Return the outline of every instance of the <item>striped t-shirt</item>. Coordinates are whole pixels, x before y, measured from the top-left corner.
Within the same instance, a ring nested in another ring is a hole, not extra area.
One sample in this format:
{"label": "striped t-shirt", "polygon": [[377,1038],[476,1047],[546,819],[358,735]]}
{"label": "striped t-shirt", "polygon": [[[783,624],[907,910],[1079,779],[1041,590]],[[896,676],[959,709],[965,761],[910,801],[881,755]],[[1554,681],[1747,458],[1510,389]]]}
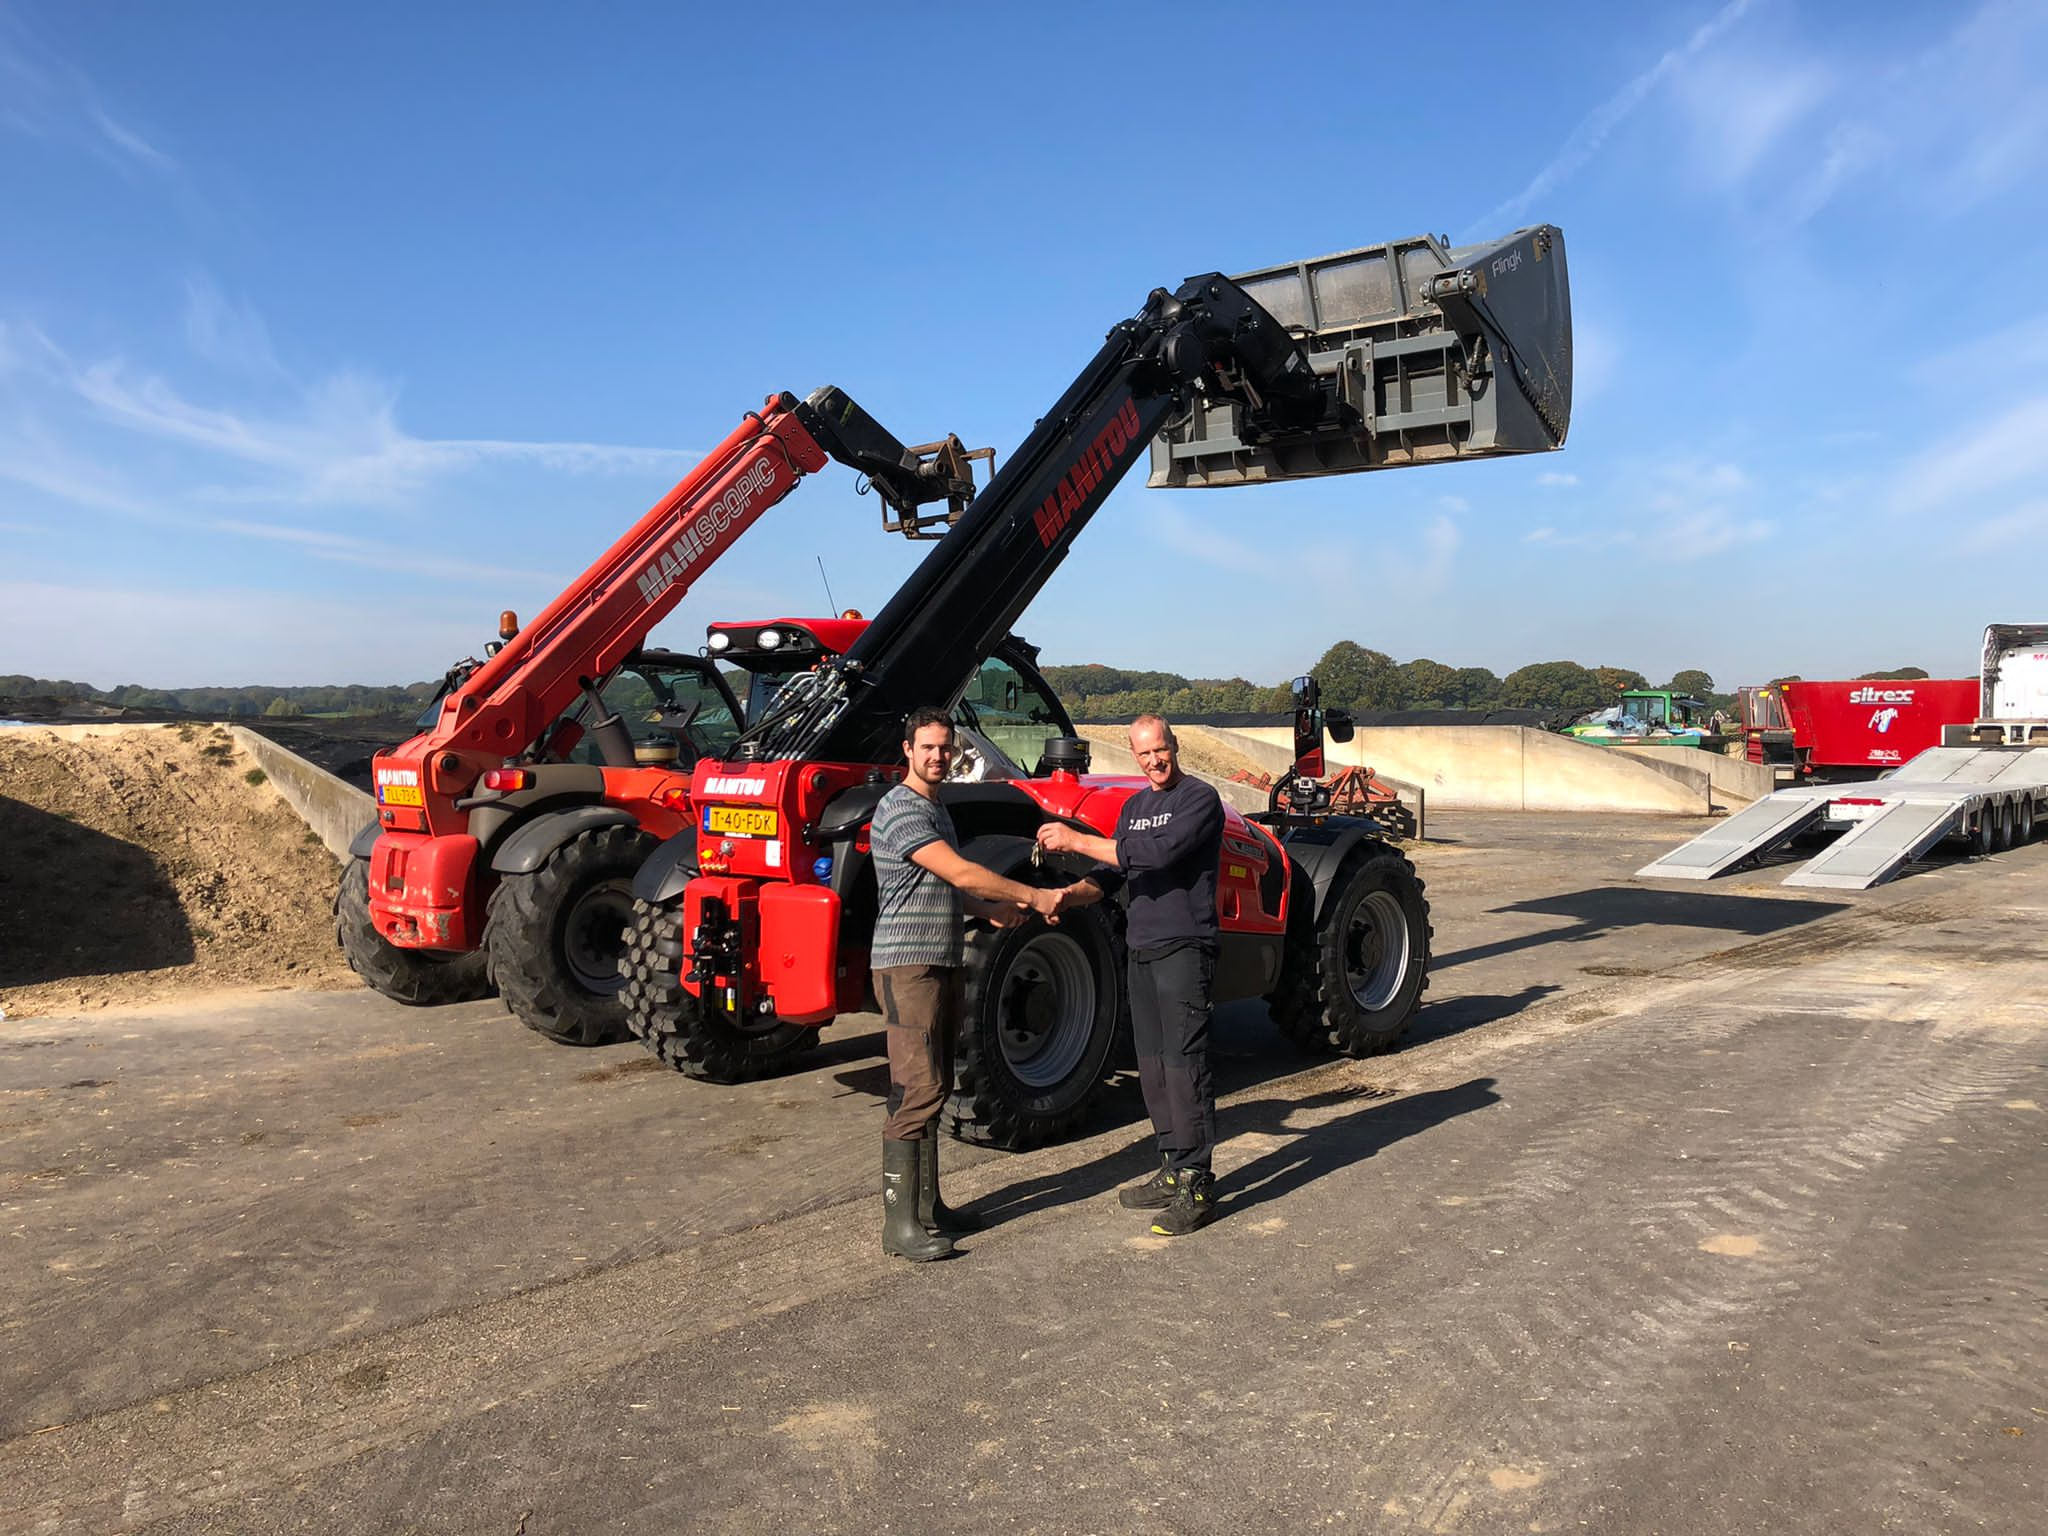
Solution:
{"label": "striped t-shirt", "polygon": [[874,968],[921,965],[956,966],[962,964],[964,911],[958,890],[910,860],[910,854],[939,840],[957,851],[957,838],[950,816],[942,806],[900,783],[883,795],[871,822],[870,838],[878,882],[879,905],[870,965]]}

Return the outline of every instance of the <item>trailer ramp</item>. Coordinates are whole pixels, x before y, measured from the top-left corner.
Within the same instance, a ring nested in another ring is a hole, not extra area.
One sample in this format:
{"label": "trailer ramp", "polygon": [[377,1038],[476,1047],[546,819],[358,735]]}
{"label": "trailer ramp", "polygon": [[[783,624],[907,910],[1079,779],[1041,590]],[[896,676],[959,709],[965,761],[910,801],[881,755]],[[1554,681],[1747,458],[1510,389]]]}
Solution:
{"label": "trailer ramp", "polygon": [[1786,885],[1861,890],[1890,879],[1907,863],[1925,853],[1956,827],[1969,808],[1952,796],[1938,799],[1903,798],[1889,802],[1781,882]]}
{"label": "trailer ramp", "polygon": [[1804,786],[1770,794],[1637,871],[1639,877],[1704,880],[1720,876],[1745,862],[1763,855],[1817,823],[1824,815],[1832,795]]}
{"label": "trailer ramp", "polygon": [[2036,810],[2048,806],[2048,749],[1937,747],[1922,752],[1888,777],[1865,784],[1810,785],[1779,791],[1640,869],[1639,878],[1708,879],[1760,856],[1826,818],[1831,801],[1877,803],[1840,838],[1783,880],[1784,885],[1857,890],[1884,883],[1946,836],[1965,830],[1971,817],[2025,805]]}

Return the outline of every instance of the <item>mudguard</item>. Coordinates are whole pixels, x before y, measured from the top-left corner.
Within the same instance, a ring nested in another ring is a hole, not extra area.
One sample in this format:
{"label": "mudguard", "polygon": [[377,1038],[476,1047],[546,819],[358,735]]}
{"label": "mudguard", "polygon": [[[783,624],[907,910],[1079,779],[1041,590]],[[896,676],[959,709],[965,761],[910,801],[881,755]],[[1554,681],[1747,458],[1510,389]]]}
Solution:
{"label": "mudguard", "polygon": [[1327,818],[1321,824],[1290,829],[1281,840],[1289,859],[1312,883],[1316,919],[1323,914],[1336,876],[1346,859],[1363,842],[1380,839],[1381,831],[1377,824],[1365,818],[1340,816]]}
{"label": "mudguard", "polygon": [[651,903],[665,902],[677,897],[698,873],[695,830],[691,829],[668,839],[658,846],[640,868],[633,881],[632,892],[634,899]]}
{"label": "mudguard", "polygon": [[352,840],[349,851],[351,857],[365,860],[370,859],[375,842],[383,830],[380,823],[373,821],[358,832]]}
{"label": "mudguard", "polygon": [[638,825],[633,817],[619,808],[600,805],[586,805],[544,814],[522,825],[498,846],[491,857],[491,869],[502,874],[529,874],[535,871],[560,847],[587,830],[614,825]]}

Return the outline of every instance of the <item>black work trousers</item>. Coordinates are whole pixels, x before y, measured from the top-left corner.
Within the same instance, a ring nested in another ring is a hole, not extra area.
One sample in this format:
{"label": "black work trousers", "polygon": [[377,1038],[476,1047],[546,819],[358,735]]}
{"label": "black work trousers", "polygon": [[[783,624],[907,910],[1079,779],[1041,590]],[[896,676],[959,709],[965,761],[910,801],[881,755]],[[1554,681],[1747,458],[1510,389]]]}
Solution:
{"label": "black work trousers", "polygon": [[1176,1172],[1186,1169],[1210,1170],[1215,1133],[1214,1089],[1209,1064],[1209,1036],[1215,951],[1207,945],[1187,944],[1162,951],[1133,952],[1127,969],[1134,1039],[1142,1091],[1166,1165]]}

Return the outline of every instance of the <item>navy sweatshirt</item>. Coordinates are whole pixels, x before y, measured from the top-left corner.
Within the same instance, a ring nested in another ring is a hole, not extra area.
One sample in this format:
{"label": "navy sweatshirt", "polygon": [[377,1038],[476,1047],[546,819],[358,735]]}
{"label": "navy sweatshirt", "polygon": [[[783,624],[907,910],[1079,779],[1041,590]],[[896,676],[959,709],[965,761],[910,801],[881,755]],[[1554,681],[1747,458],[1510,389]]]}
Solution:
{"label": "navy sweatshirt", "polygon": [[1169,790],[1147,788],[1132,795],[1121,808],[1115,833],[1119,870],[1128,886],[1127,946],[1142,958],[1192,942],[1214,945],[1217,941],[1216,888],[1225,814],[1216,789],[1185,773]]}

